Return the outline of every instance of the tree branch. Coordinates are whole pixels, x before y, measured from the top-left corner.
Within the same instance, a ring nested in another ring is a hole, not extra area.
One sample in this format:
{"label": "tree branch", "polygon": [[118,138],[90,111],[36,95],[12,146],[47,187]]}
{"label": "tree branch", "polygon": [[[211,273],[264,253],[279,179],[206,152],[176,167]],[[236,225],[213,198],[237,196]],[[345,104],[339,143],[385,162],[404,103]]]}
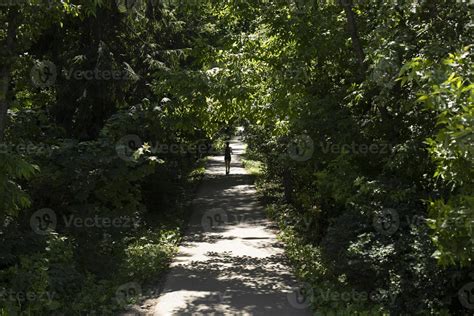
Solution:
{"label": "tree branch", "polygon": [[347,20],[347,26],[351,37],[353,48],[359,67],[359,79],[363,80],[365,76],[366,69],[365,60],[365,55],[364,50],[362,46],[358,32],[357,24],[354,12],[353,11],[353,4],[352,0],[339,0],[340,5],[344,8]]}
{"label": "tree branch", "polygon": [[7,21],[8,25],[6,38],[2,47],[3,54],[1,55],[0,78],[0,141],[3,140],[9,106],[8,94],[9,92],[9,85],[11,77],[10,71],[11,73],[12,58],[14,54],[16,34],[17,34],[18,20],[18,11],[15,9],[10,9],[7,16]]}

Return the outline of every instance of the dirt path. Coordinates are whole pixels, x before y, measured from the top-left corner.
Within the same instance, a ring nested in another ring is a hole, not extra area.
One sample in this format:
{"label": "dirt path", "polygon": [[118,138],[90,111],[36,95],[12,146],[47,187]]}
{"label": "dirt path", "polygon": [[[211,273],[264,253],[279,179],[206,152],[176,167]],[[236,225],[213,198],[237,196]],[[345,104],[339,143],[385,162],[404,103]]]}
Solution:
{"label": "dirt path", "polygon": [[240,157],[244,150],[244,145],[238,140],[232,140],[231,145],[234,152],[230,176],[226,177],[223,156],[210,157],[207,167],[206,176],[193,203],[193,212],[189,229],[169,272],[160,297],[148,300],[141,304],[140,314],[160,316],[166,315],[312,315],[300,301],[296,288],[297,284],[285,262],[283,250],[276,238],[274,226],[266,218],[263,207],[258,203],[252,180],[241,164]]}

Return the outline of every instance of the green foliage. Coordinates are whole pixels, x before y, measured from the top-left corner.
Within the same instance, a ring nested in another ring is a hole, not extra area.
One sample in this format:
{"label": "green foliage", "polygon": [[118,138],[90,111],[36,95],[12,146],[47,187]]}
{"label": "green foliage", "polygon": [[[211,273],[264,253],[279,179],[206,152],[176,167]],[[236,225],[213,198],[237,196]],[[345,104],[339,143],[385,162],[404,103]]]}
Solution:
{"label": "green foliage", "polygon": [[[473,104],[472,17],[467,3],[448,1],[355,1],[352,10],[345,10],[338,1],[312,3],[276,1],[252,2],[193,1],[183,6],[182,2],[138,1],[129,8],[121,0],[53,1],[34,0],[0,10],[1,83],[8,83],[0,95],[0,110],[8,106],[6,130],[0,132],[4,144],[44,146],[46,151],[0,153],[0,289],[58,294],[46,302],[8,300],[0,306],[0,314],[115,314],[126,302],[117,302],[117,288],[132,281],[144,283],[161,275],[175,251],[187,213],[186,201],[203,174],[202,159],[209,153],[188,149],[200,143],[221,151],[234,123],[245,124],[245,138],[249,147],[244,165],[259,174],[260,192],[271,207],[271,216],[282,226],[287,252],[299,277],[312,287],[311,303],[321,314],[461,314],[466,312],[456,299],[472,268],[473,250]],[[136,224],[128,227],[95,227],[86,229],[65,223],[70,218],[128,218]],[[29,219],[39,209],[52,209],[58,224],[45,235],[34,234]],[[56,65],[56,79],[50,86],[38,86],[31,77],[34,68],[46,59]],[[326,293],[381,293],[377,300],[327,300]],[[375,220],[388,211],[399,220],[393,232],[381,231]],[[99,73],[120,72],[120,80],[70,76],[73,72]],[[173,145],[186,150],[159,151],[160,145]],[[354,25],[347,17],[354,13]],[[357,51],[357,37],[363,52]]]}
{"label": "green foliage", "polygon": [[162,273],[168,266],[170,258],[172,258],[177,249],[176,245],[178,244],[178,231],[163,231],[158,233],[150,233],[130,243],[125,250],[125,259],[123,268],[124,272],[123,273],[132,279],[141,282],[149,282],[162,274]]}
{"label": "green foliage", "polygon": [[[466,4],[444,1],[440,3],[401,1],[372,3],[354,2],[358,35],[365,54],[362,76],[343,9],[335,1],[304,9],[299,15],[289,14],[284,4],[271,13],[258,12],[259,20],[239,21],[237,28],[245,28],[245,36],[231,49],[241,57],[233,70],[242,87],[244,114],[249,150],[264,164],[261,191],[266,202],[282,206],[273,209],[272,214],[285,230],[287,250],[295,265],[302,281],[309,282],[316,293],[329,288],[338,293],[379,291],[386,294],[379,300],[349,305],[340,300],[324,311],[376,314],[461,314],[467,311],[459,304],[458,291],[469,279],[464,272],[472,268],[472,178],[472,48],[458,49],[471,43],[472,30]],[[387,212],[395,218],[393,231],[382,230],[376,221]],[[317,312],[320,308],[324,299],[320,298],[312,304]],[[459,282],[450,282],[454,272],[462,274]],[[226,59],[231,66],[234,60],[230,53]],[[312,271],[318,278],[314,280],[310,277]]]}
{"label": "green foliage", "polygon": [[20,180],[28,180],[39,170],[38,166],[29,163],[17,156],[6,154],[0,154],[0,220],[4,220],[5,216],[17,216],[20,210],[27,207],[31,204],[29,197],[22,189],[18,182]]}
{"label": "green foliage", "polygon": [[[212,19],[202,19],[195,9],[178,6],[167,7],[144,2],[133,8],[119,8],[116,1],[72,1],[57,2],[48,7],[43,2],[35,1],[2,8],[0,19],[4,27],[0,30],[1,58],[10,64],[8,81],[8,120],[4,140],[8,153],[0,155],[0,276],[0,288],[16,292],[54,293],[53,299],[46,301],[0,301],[0,314],[67,314],[76,315],[89,314],[112,315],[139,297],[134,297],[127,301],[117,300],[117,292],[121,285],[135,282],[144,289],[163,274],[174,253],[188,215],[186,204],[203,175],[203,159],[209,152],[192,150],[196,144],[210,144],[212,137],[219,131],[221,122],[213,119],[208,109],[207,97],[210,81],[206,73],[213,34]],[[52,210],[57,221],[46,235],[36,234],[30,223],[33,213],[46,209]],[[31,78],[35,66],[44,60],[52,62],[56,69],[56,79],[48,86],[38,86]],[[17,25],[17,43],[13,50],[4,49],[7,25]],[[75,224],[89,219],[122,220],[123,225],[101,225],[90,227]],[[184,150],[162,152],[158,149],[163,145],[176,145]],[[131,135],[141,138],[139,144],[121,143]],[[102,76],[108,72],[119,73],[119,81]],[[74,73],[93,73],[92,78],[78,77]],[[31,148],[23,153],[16,152],[19,146]]]}
{"label": "green foliage", "polygon": [[243,159],[242,162],[243,165],[250,174],[256,176],[261,175],[262,171],[262,164],[260,161],[245,159]]}
{"label": "green foliage", "polygon": [[402,70],[402,82],[409,82],[413,85],[419,101],[425,105],[426,109],[437,113],[437,129],[435,134],[426,140],[429,152],[436,166],[436,171],[433,176],[439,180],[437,186],[441,193],[439,197],[434,197],[429,206],[431,218],[430,225],[433,230],[433,239],[439,250],[435,254],[442,264],[471,266],[474,255],[474,240],[471,235],[474,228],[474,202],[473,197],[474,191],[474,167],[473,163],[474,143],[474,93],[472,57],[472,47],[468,46],[461,51],[453,54],[436,64],[425,59],[418,58],[406,64]]}

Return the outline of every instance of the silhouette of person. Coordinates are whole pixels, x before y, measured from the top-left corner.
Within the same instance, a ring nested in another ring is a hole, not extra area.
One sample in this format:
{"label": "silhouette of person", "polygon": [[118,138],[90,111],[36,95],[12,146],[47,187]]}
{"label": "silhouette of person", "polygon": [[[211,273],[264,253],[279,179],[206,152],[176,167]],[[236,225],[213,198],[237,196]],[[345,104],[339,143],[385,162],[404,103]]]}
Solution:
{"label": "silhouette of person", "polygon": [[229,142],[226,142],[225,153],[225,160],[226,174],[227,176],[230,172],[231,156],[233,152],[231,147],[229,146]]}

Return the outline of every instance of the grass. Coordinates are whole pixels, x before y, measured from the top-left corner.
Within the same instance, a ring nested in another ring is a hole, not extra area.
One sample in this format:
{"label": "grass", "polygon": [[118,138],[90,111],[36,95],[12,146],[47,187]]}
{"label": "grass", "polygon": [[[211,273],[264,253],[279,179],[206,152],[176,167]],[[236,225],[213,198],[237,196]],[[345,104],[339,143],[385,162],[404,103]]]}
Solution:
{"label": "grass", "polygon": [[259,177],[263,175],[263,163],[260,161],[253,155],[247,151],[247,146],[245,149],[245,153],[241,156],[242,163],[244,167],[249,173],[250,174],[254,176]]}

